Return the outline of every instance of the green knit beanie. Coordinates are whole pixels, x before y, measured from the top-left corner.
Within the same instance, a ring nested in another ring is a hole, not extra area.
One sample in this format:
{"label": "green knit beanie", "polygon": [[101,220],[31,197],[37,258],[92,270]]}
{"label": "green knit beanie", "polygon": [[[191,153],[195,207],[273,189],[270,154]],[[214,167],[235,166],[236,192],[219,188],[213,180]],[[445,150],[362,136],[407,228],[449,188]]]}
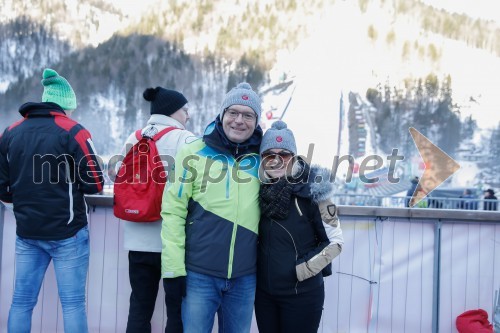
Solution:
{"label": "green knit beanie", "polygon": [[57,104],[65,110],[75,110],[77,106],[76,96],[70,84],[65,78],[61,76],[54,70],[48,68],[43,71],[43,78],[41,82],[44,87],[44,91],[42,97],[42,102],[52,102]]}

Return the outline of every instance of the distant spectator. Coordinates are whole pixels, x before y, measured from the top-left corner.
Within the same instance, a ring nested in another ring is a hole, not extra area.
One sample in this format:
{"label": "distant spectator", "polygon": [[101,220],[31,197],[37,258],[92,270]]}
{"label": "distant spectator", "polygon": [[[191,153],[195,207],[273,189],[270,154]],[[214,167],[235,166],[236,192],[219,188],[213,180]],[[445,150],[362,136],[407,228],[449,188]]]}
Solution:
{"label": "distant spectator", "polygon": [[486,210],[493,211],[497,211],[497,207],[498,201],[497,203],[497,198],[493,189],[487,189],[484,193],[484,198],[483,209]]}
{"label": "distant spectator", "polygon": [[415,178],[411,179],[411,186],[409,190],[407,192],[405,202],[405,207],[410,207],[410,201],[417,187],[419,181],[419,177],[413,177]]}
{"label": "distant spectator", "polygon": [[428,205],[429,208],[442,209],[443,207],[443,201],[432,197],[432,191],[431,193],[427,195],[427,199]]}
{"label": "distant spectator", "polygon": [[410,201],[409,204],[410,207],[425,208],[429,207],[428,206],[427,200],[423,199],[427,196],[427,192],[419,185],[416,186],[415,192]]}
{"label": "distant spectator", "polygon": [[460,196],[460,198],[465,199],[467,199],[460,202],[460,207],[461,209],[470,210],[477,210],[478,208],[478,202],[474,200],[477,198],[473,195],[471,190],[469,189],[465,189],[462,196]]}

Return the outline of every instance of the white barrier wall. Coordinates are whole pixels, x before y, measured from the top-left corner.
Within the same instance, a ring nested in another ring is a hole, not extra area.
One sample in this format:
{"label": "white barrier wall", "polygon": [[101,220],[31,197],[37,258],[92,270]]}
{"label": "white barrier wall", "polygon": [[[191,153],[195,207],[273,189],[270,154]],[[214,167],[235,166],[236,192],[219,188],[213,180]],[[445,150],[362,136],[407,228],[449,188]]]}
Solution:
{"label": "white barrier wall", "polygon": [[490,322],[492,322],[492,315],[494,291],[500,289],[500,224],[476,223],[463,223],[458,221],[454,223],[448,222],[443,224],[441,236],[441,268],[440,291],[440,311],[439,316],[440,332],[455,332],[455,317],[467,310],[482,308],[488,312]]}
{"label": "white barrier wall", "polygon": [[[382,218],[365,213],[358,216],[342,214],[342,206],[340,210],[345,243],[342,253],[333,263],[333,275],[325,279],[326,297],[323,316],[319,332],[399,332],[432,332],[435,249],[435,223],[441,223],[440,269],[439,311],[435,318],[439,320],[439,332],[456,332],[455,317],[466,310],[484,308],[491,315],[494,291],[500,287],[500,223],[479,223],[475,221],[455,221],[398,217]],[[128,278],[127,252],[122,249],[122,237],[121,226],[109,207],[97,207],[90,214],[91,255],[88,282],[88,318],[90,332],[124,332],[126,326],[130,288]],[[5,212],[1,248],[0,305],[0,332],[5,332],[12,295],[14,272],[15,222],[11,212]],[[33,317],[33,332],[63,332],[62,314],[57,294],[54,271],[51,264],[47,273]],[[152,323],[153,332],[162,333],[166,319],[162,292],[160,293]],[[257,332],[255,320],[251,332]],[[362,211],[364,207],[355,207]]]}

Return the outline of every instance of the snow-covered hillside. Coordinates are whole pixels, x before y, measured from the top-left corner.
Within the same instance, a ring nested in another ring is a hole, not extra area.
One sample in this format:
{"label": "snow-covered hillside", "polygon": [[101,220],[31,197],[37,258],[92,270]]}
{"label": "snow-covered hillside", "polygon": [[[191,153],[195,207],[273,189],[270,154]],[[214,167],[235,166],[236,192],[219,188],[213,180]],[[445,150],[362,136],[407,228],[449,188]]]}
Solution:
{"label": "snow-covered hillside", "polygon": [[[389,81],[393,84],[403,86],[405,78],[418,78],[434,72],[439,77],[451,75],[454,102],[460,106],[462,120],[470,114],[477,122],[480,131],[499,125],[500,119],[500,100],[497,95],[500,88],[500,58],[490,52],[470,47],[464,43],[421,30],[415,19],[409,16],[399,17],[395,21],[387,8],[375,6],[369,7],[366,14],[362,13],[355,2],[344,1],[336,3],[327,9],[322,17],[311,30],[311,35],[300,43],[294,52],[280,55],[274,69],[276,81],[283,72],[294,78],[294,84],[283,95],[286,102],[293,86],[295,90],[284,119],[295,134],[300,154],[307,155],[309,144],[314,144],[314,161],[330,168],[337,149],[340,92],[357,91],[363,96],[368,88]],[[457,173],[456,185],[477,184],[477,166],[473,163],[464,163],[464,168]],[[429,45],[435,45],[439,57],[433,57],[427,54]],[[378,38],[374,39],[367,33],[371,27],[376,27]],[[402,51],[409,42],[412,48],[403,58]],[[427,51],[422,55],[418,48],[413,50],[417,43]],[[392,32],[394,37],[388,46],[386,36]],[[384,154],[376,148],[369,153]],[[346,147],[341,147],[341,154],[346,154]],[[348,109],[348,99],[344,98],[345,108]]]}
{"label": "snow-covered hillside", "polygon": [[[238,80],[251,79],[264,95],[264,114],[271,110],[277,116],[288,106],[284,119],[295,132],[300,153],[306,155],[310,144],[314,144],[313,162],[330,167],[337,152],[347,154],[345,132],[341,133],[344,140],[338,143],[340,96],[344,93],[344,110],[349,109],[349,91],[364,97],[367,90],[383,83],[403,87],[406,79],[422,78],[432,72],[440,79],[450,74],[454,103],[459,104],[462,120],[469,116],[476,120],[480,130],[486,131],[500,123],[500,99],[496,97],[500,84],[500,59],[495,46],[498,40],[494,32],[499,22],[478,22],[488,28],[478,36],[460,35],[447,38],[444,33],[424,27],[426,20],[431,21],[440,15],[456,24],[455,19],[416,0],[312,0],[306,3],[294,0],[238,1],[165,1],[63,0],[25,1],[1,0],[0,24],[4,27],[23,16],[34,26],[21,34],[6,34],[0,42],[0,100],[10,102],[2,104],[0,111],[10,114],[0,119],[0,123],[18,116],[13,111],[19,100],[36,98],[39,94],[39,73],[42,66],[51,66],[64,71],[78,89],[83,104],[113,123],[97,133],[104,141],[96,144],[106,149],[115,150],[131,128],[138,126],[147,113],[143,108],[140,92],[148,85],[169,85],[184,90],[192,102],[194,130],[200,130],[209,117],[216,114],[218,105],[228,87]],[[371,134],[374,129],[368,126],[367,153],[383,154]],[[475,44],[475,37],[485,39],[483,47]],[[4,100],[1,93],[10,86],[14,91],[6,91]],[[90,122],[90,129],[103,127]],[[400,10],[401,6],[416,6],[406,10]],[[265,92],[268,87],[282,87]],[[271,120],[265,120],[263,125],[269,126]],[[469,24],[474,21],[459,17]],[[483,17],[475,11],[473,17]],[[447,9],[453,7],[448,0]],[[480,0],[483,9],[485,0]]]}

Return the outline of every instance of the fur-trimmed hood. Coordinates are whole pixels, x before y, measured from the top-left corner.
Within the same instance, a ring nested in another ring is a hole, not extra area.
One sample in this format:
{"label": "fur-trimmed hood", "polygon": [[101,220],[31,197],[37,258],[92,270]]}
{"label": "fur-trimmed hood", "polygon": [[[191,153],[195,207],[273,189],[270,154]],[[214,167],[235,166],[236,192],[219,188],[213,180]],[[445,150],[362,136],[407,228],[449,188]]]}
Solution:
{"label": "fur-trimmed hood", "polygon": [[[303,158],[298,157],[293,167],[292,176],[288,178],[293,185],[293,192],[297,197],[310,198],[313,202],[318,203],[331,197],[333,190],[333,182],[335,178],[332,176],[331,171],[318,165],[309,166]],[[265,173],[262,164],[259,170],[259,177],[262,183],[269,183],[271,182]]]}
{"label": "fur-trimmed hood", "polygon": [[310,193],[312,198],[314,202],[318,203],[327,199],[331,197],[333,193],[333,183],[335,179],[329,169],[322,167],[318,165],[313,165],[311,168],[311,175],[309,181]]}
{"label": "fur-trimmed hood", "polygon": [[297,164],[298,170],[294,171],[294,175],[301,175],[298,177],[302,180],[294,186],[294,193],[300,197],[311,198],[313,202],[318,203],[327,199],[332,195],[334,178],[331,173],[331,171],[318,165],[309,166],[300,156]]}

